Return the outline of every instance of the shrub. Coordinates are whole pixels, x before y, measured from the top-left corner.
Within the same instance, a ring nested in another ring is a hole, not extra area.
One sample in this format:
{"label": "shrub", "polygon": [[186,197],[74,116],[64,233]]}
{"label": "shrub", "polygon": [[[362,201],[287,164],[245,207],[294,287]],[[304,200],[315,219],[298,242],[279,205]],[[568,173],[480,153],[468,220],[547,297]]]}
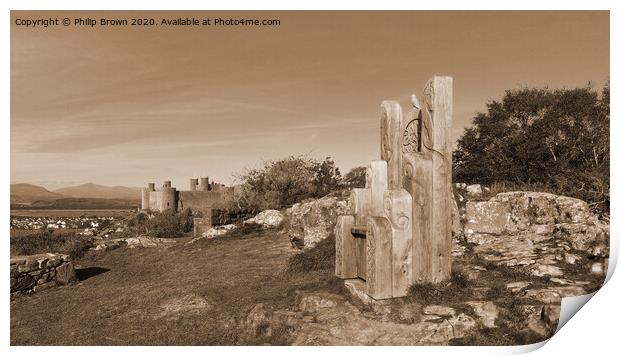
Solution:
{"label": "shrub", "polygon": [[177,214],[173,210],[169,209],[162,212],[154,212],[152,217],[148,220],[147,224],[146,232],[151,235],[155,237],[164,238],[177,237],[183,233],[181,229],[181,225]]}
{"label": "shrub", "polygon": [[189,208],[187,208],[182,211],[179,215],[178,220],[179,218],[179,227],[180,231],[185,233],[192,232],[194,227],[193,222],[193,211]]}
{"label": "shrub", "polygon": [[29,255],[43,253],[58,253],[70,255],[73,259],[77,259],[83,256],[87,250],[94,246],[92,239],[78,235],[73,231],[62,229],[55,230],[41,229],[32,231],[19,235],[11,236],[10,241],[10,247],[11,255]]}
{"label": "shrub", "polygon": [[609,212],[609,160],[610,156],[609,143],[610,132],[609,87],[608,82],[600,95],[589,86],[582,88],[554,90],[546,89],[531,89],[507,90],[500,101],[493,101],[487,104],[487,112],[478,114],[473,120],[473,126],[467,129],[458,142],[453,157],[455,179],[460,182],[491,184],[497,182],[513,183],[519,185],[542,184],[554,193],[576,197],[593,204],[595,212],[604,213]]}
{"label": "shrub", "polygon": [[366,183],[366,167],[361,166],[352,168],[349,172],[344,175],[343,179],[343,183],[344,187],[349,188],[364,188]]}
{"label": "shrub", "polygon": [[242,174],[238,174],[237,178],[242,182],[238,198],[240,208],[246,208],[255,212],[268,209],[279,209],[292,205],[305,199],[321,197],[332,191],[337,190],[341,184],[341,178],[339,170],[335,165],[333,160],[329,157],[322,161],[317,160],[303,156],[292,156],[279,160],[266,162],[262,168],[248,170]]}

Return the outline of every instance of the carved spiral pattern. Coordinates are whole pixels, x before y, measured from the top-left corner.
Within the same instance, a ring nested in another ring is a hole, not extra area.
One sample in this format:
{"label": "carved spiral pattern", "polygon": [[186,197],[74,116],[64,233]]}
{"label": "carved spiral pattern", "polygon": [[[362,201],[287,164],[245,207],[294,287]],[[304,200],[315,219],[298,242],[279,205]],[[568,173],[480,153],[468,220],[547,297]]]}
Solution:
{"label": "carved spiral pattern", "polygon": [[405,129],[403,137],[403,153],[411,153],[420,152],[420,131],[421,121],[418,119],[414,119],[408,123]]}

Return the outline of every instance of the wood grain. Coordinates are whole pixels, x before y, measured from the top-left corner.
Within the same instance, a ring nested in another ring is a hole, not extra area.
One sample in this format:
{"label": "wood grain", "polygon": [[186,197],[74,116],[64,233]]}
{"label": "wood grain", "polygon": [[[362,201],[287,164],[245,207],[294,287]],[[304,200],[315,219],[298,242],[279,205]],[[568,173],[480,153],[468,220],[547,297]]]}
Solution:
{"label": "wood grain", "polygon": [[402,187],[401,181],[402,177],[401,169],[402,145],[402,137],[401,133],[402,129],[402,110],[398,101],[382,101],[381,108],[380,139],[381,145],[381,159],[387,162],[387,180],[389,189],[397,190]]}
{"label": "wood grain", "polygon": [[390,221],[386,218],[373,216],[368,219],[367,246],[367,276],[366,280],[367,294],[374,299],[384,299],[392,297],[392,264],[388,263],[391,259],[392,242]]}
{"label": "wood grain", "polygon": [[410,194],[406,190],[400,190],[387,190],[384,195],[384,204],[385,216],[389,221],[391,229],[391,236],[392,250],[390,259],[392,264],[392,297],[401,297],[406,295],[409,287],[413,282],[412,227],[412,199]]}

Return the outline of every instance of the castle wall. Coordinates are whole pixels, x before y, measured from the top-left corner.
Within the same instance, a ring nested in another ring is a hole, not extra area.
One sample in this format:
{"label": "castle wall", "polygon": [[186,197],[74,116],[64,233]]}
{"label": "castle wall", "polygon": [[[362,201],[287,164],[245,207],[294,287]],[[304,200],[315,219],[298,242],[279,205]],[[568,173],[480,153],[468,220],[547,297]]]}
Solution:
{"label": "castle wall", "polygon": [[161,192],[159,191],[150,191],[149,194],[149,210],[156,211],[156,210],[160,210],[161,206],[159,202],[160,202],[161,198]]}
{"label": "castle wall", "polygon": [[218,205],[221,199],[221,195],[219,192],[207,191],[179,191],[179,201],[178,203],[179,209],[185,209],[190,208],[196,211],[207,212],[212,208]]}

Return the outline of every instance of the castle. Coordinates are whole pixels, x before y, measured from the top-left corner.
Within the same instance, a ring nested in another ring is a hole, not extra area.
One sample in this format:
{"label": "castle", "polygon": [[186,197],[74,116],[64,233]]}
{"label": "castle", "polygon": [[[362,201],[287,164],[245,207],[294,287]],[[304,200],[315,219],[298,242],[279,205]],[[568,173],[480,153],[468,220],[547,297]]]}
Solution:
{"label": "castle", "polygon": [[230,208],[234,202],[234,187],[227,187],[222,184],[214,183],[210,183],[208,177],[191,178],[189,182],[190,190],[186,191],[180,191],[173,187],[171,181],[164,181],[161,189],[156,189],[154,183],[148,183],[147,187],[142,188],[141,209],[145,211],[157,211],[162,212],[169,209],[175,212],[182,211],[189,208],[195,216],[194,223],[198,233],[202,230],[211,226],[229,223],[237,218],[237,212],[231,212]]}

